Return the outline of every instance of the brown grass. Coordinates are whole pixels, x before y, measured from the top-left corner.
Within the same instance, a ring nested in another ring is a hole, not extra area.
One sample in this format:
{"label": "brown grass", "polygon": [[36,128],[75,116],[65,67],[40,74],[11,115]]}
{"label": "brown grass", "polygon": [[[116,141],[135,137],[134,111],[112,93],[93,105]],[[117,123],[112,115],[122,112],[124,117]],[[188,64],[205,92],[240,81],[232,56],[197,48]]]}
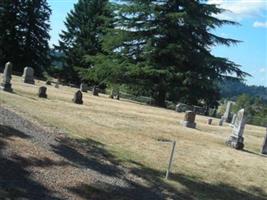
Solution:
{"label": "brown grass", "polygon": [[[162,138],[177,141],[175,155],[175,159],[173,165],[173,173],[191,177],[204,183],[210,185],[225,185],[235,188],[239,191],[244,191],[264,198],[262,194],[267,194],[267,158],[259,155],[265,132],[265,128],[247,125],[244,136],[245,138],[245,151],[238,151],[230,148],[224,145],[225,139],[231,135],[231,129],[227,124],[222,127],[218,126],[218,120],[214,118],[212,126],[207,126],[207,118],[202,116],[197,116],[197,130],[185,128],[180,125],[183,115],[170,110],[142,105],[122,99],[121,101],[113,100],[102,94],[98,97],[92,96],[91,93],[84,93],[84,105],[75,105],[71,100],[76,89],[62,86],[58,90],[52,86],[48,86],[48,99],[39,99],[37,96],[38,87],[45,83],[37,80],[36,85],[30,85],[22,83],[21,78],[13,76],[13,84],[14,94],[4,92],[0,90],[0,101],[1,105],[8,107],[23,115],[35,120],[43,124],[61,128],[73,137],[82,138],[90,138],[106,145],[106,148],[127,165],[130,165],[128,161],[132,160],[154,170],[165,171],[171,147],[170,144],[160,142],[156,139]],[[183,184],[174,176],[173,180],[167,182],[182,191],[190,190],[190,185]],[[196,191],[196,196],[200,199],[205,199],[205,192]]]}

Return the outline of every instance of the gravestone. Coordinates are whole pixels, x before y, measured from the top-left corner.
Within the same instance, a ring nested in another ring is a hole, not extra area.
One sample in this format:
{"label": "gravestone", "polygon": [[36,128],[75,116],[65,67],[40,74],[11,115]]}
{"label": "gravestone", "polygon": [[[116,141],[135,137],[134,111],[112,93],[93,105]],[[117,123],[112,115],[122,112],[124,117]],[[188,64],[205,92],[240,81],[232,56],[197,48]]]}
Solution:
{"label": "gravestone", "polygon": [[95,86],[94,85],[92,92],[92,93],[94,96],[98,96],[99,95],[98,92],[98,88]]}
{"label": "gravestone", "polygon": [[266,133],[262,147],[261,152],[263,154],[267,155],[267,130],[266,128]]}
{"label": "gravestone", "polygon": [[39,88],[38,96],[41,98],[47,98],[47,93],[46,95],[47,88],[43,86]]}
{"label": "gravestone", "polygon": [[224,114],[224,118],[226,122],[230,123],[231,121],[231,111],[233,102],[229,101],[227,103],[226,110]]}
{"label": "gravestone", "polygon": [[34,84],[34,72],[33,68],[29,67],[25,67],[24,69],[23,76],[23,82],[26,83],[30,84]]}
{"label": "gravestone", "polygon": [[182,124],[182,126],[190,128],[196,128],[195,118],[196,116],[195,112],[191,111],[186,111],[185,114],[184,119],[181,124]]}
{"label": "gravestone", "polygon": [[227,145],[231,147],[239,150],[244,148],[244,140],[243,135],[245,127],[246,122],[245,117],[245,111],[246,110],[242,109],[237,113],[235,122],[233,126],[233,129],[232,134],[228,140],[226,142]]}
{"label": "gravestone", "polygon": [[72,100],[74,103],[79,104],[83,104],[83,100],[82,99],[83,95],[81,91],[79,89],[76,93],[75,91],[74,98]]}
{"label": "gravestone", "polygon": [[236,118],[236,114],[234,114],[232,118],[231,122],[232,126],[235,122]]}
{"label": "gravestone", "polygon": [[219,121],[219,126],[223,126],[224,121],[225,121],[224,117],[223,115]]}
{"label": "gravestone", "polygon": [[211,125],[213,120],[214,119],[210,118],[208,120],[208,124]]}
{"label": "gravestone", "polygon": [[7,62],[5,66],[5,68],[3,74],[3,83],[2,81],[1,86],[0,88],[4,91],[11,92],[13,91],[11,85],[12,87],[11,83],[12,75],[12,68],[13,66],[11,62]]}
{"label": "gravestone", "polygon": [[81,83],[80,88],[81,91],[83,92],[87,92],[88,90],[88,85],[85,83]]}

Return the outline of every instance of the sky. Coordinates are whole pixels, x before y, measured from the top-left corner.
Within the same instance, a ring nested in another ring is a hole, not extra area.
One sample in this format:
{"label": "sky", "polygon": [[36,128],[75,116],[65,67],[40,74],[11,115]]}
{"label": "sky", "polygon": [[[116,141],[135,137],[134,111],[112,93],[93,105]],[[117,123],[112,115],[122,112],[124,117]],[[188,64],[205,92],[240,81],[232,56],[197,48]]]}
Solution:
{"label": "sky", "polygon": [[[242,41],[241,43],[230,47],[218,46],[212,48],[212,53],[217,56],[224,57],[240,65],[242,70],[250,74],[252,76],[246,78],[246,83],[250,85],[267,86],[267,0],[208,0],[208,3],[213,4],[218,4],[218,6],[227,10],[227,11],[217,16],[218,18],[232,20],[237,22],[241,25],[235,26],[224,26],[215,30],[215,33],[219,36],[236,39]],[[51,30],[50,34],[51,36],[50,45],[57,44],[58,42],[60,32],[65,29],[64,22],[68,12],[73,8],[73,5],[79,0],[48,0],[52,10],[51,23]]]}

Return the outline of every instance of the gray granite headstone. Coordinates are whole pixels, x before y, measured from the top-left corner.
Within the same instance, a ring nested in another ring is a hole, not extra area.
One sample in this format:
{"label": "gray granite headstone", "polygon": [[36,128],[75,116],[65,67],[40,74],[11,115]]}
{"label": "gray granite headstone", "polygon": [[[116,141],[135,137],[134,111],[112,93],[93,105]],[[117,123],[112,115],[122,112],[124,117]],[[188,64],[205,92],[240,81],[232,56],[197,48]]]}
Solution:
{"label": "gray granite headstone", "polygon": [[47,98],[47,93],[46,95],[47,88],[44,86],[43,86],[39,88],[38,95],[40,98]]}
{"label": "gray granite headstone", "polygon": [[196,128],[195,118],[196,116],[195,112],[191,111],[186,111],[185,113],[184,120],[181,122],[182,126],[190,128]]}
{"label": "gray granite headstone", "polygon": [[229,101],[227,103],[226,110],[224,114],[224,118],[226,122],[230,123],[231,121],[231,111],[233,102]]}
{"label": "gray granite headstone", "polygon": [[246,110],[242,109],[237,113],[235,122],[233,126],[233,129],[232,134],[228,140],[226,142],[227,145],[231,147],[239,150],[244,148],[244,140],[243,135],[246,123],[245,115],[245,111]]}
{"label": "gray granite headstone", "polygon": [[83,95],[82,93],[79,89],[76,93],[75,91],[74,98],[72,100],[74,103],[79,104],[83,104],[83,99],[82,101]]}
{"label": "gray granite headstone", "polygon": [[261,152],[263,154],[267,155],[267,130],[266,128],[266,133],[262,147]]}
{"label": "gray granite headstone", "polygon": [[3,90],[8,92],[12,92],[13,91],[11,85],[12,87],[11,83],[12,75],[12,68],[13,66],[11,62],[7,62],[5,66],[5,68],[3,74],[3,83],[2,81],[0,89],[1,88]]}
{"label": "gray granite headstone", "polygon": [[83,92],[87,92],[88,90],[88,85],[85,83],[81,83],[80,88],[81,91]]}
{"label": "gray granite headstone", "polygon": [[36,83],[34,81],[34,69],[30,67],[26,67],[24,68],[23,77],[23,82],[25,83],[32,84]]}

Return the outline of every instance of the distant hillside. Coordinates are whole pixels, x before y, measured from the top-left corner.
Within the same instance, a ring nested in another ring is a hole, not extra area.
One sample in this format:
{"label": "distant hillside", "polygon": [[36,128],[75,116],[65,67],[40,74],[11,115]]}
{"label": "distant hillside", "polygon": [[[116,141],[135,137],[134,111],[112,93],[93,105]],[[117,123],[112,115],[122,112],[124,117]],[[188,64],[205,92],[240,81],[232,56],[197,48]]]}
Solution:
{"label": "distant hillside", "polygon": [[247,94],[255,97],[257,96],[264,99],[265,100],[267,100],[267,87],[259,86],[249,86],[242,82],[236,81],[224,81],[224,82],[220,84],[220,88],[221,96],[224,98],[231,98],[236,99],[234,98],[242,94]]}

